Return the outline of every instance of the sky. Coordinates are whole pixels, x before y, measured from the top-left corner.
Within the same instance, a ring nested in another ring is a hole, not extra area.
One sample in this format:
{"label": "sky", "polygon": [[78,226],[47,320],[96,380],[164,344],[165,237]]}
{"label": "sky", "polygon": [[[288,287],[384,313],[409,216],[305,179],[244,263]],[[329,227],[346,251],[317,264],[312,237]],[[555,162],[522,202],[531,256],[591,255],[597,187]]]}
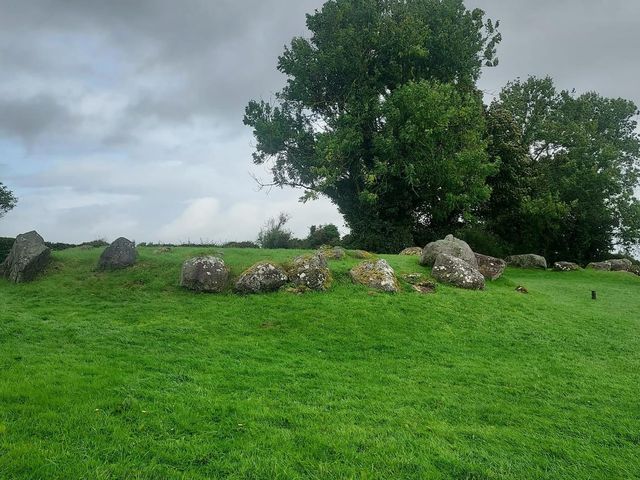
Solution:
{"label": "sky", "polygon": [[[272,99],[285,80],[275,69],[278,56],[293,36],[306,35],[305,14],[322,6],[323,0],[180,0],[0,0],[0,180],[19,197],[19,205],[0,221],[0,236],[13,236],[36,228],[47,240],[73,243],[124,236],[139,242],[182,242],[254,240],[265,221],[283,211],[291,216],[290,228],[298,236],[305,237],[310,225],[332,223],[347,231],[337,210],[327,199],[300,203],[301,192],[291,189],[259,190],[253,176],[269,181],[268,169],[252,164],[253,140],[251,130],[242,123],[244,108],[250,99]],[[498,50],[500,66],[485,70],[479,83],[488,102],[509,80],[530,75],[551,75],[559,87],[631,99],[640,105],[640,0],[467,0],[467,6],[483,8],[491,19],[500,19],[503,41]]]}

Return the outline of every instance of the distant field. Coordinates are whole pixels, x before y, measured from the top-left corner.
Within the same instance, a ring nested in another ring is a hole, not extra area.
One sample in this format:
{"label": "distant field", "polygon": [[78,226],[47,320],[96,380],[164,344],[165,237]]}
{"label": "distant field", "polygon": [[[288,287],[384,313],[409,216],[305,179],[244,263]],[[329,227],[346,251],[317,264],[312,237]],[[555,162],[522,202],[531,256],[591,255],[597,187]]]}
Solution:
{"label": "distant field", "polygon": [[[330,261],[335,281],[330,292],[299,295],[285,292],[255,296],[193,294],[178,287],[181,261],[197,253],[219,249],[178,248],[162,256],[142,247],[138,266],[113,274],[93,271],[101,249],[56,251],[47,275],[34,283],[15,286],[0,279],[0,479],[597,479],[640,479],[640,278],[630,274],[586,271],[567,273],[511,270],[481,293],[440,286],[434,295],[422,296],[405,285],[400,295],[375,294],[348,281],[348,270],[357,260]],[[223,250],[234,276],[258,260],[286,261],[299,251]],[[384,256],[399,274],[429,271],[418,265],[416,257]],[[531,292],[526,296],[515,291],[522,284]],[[598,290],[598,301],[591,301],[591,290]]]}

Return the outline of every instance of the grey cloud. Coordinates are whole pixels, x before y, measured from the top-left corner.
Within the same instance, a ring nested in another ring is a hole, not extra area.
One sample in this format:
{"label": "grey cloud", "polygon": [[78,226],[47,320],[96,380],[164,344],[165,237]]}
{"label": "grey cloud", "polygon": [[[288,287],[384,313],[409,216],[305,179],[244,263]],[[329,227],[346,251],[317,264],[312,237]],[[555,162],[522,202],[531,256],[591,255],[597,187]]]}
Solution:
{"label": "grey cloud", "polygon": [[28,144],[45,132],[66,130],[74,121],[74,116],[68,109],[49,96],[42,94],[30,98],[22,99],[0,98],[0,136],[3,131],[5,135],[18,137]]}

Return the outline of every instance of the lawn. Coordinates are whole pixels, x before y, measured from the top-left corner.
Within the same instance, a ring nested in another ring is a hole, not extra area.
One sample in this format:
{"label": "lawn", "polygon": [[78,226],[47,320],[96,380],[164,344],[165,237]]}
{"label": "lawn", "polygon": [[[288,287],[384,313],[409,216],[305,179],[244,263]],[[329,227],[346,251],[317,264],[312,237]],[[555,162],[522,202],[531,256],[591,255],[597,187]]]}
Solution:
{"label": "lawn", "polygon": [[[329,292],[299,295],[286,292],[255,296],[192,294],[177,286],[181,262],[194,254],[217,249],[178,248],[163,256],[141,247],[139,264],[129,270],[110,273],[94,272],[100,249],[57,252],[46,275],[32,284],[14,285],[0,279],[0,479],[621,479],[640,478],[640,278],[627,273],[585,271],[565,273],[511,270],[481,293],[440,286],[434,295],[420,295],[405,284],[400,295],[377,294],[350,283],[347,271],[357,260],[330,261],[335,283]],[[259,259],[285,262],[297,252],[227,249],[223,253],[235,276]],[[385,256],[398,273],[427,272],[414,257]],[[514,291],[519,284],[530,290],[527,295]],[[591,300],[591,290],[598,290],[598,301]]]}

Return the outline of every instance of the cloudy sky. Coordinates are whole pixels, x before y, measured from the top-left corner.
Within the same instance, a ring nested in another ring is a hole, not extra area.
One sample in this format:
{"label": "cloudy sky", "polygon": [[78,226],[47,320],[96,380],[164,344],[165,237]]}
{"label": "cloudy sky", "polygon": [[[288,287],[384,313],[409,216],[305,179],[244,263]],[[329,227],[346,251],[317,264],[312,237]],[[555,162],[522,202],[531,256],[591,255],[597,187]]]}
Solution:
{"label": "cloudy sky", "polygon": [[[327,200],[298,204],[299,191],[287,190],[258,191],[251,174],[268,180],[268,171],[251,163],[252,139],[250,130],[241,124],[245,104],[252,98],[270,98],[283,85],[283,79],[275,70],[276,58],[293,35],[305,34],[304,14],[322,5],[319,0],[0,0],[0,179],[19,196],[19,206],[0,221],[0,237],[36,229],[51,241],[75,242],[123,235],[138,241],[216,241],[254,239],[265,220],[283,210],[291,214],[294,233],[303,237],[311,224],[344,222]],[[467,0],[468,7],[482,7],[492,19],[501,19],[504,41],[499,48],[500,67],[486,71],[480,83],[488,99],[509,80],[531,74],[553,76],[560,87],[630,98],[640,105],[640,0]]]}

